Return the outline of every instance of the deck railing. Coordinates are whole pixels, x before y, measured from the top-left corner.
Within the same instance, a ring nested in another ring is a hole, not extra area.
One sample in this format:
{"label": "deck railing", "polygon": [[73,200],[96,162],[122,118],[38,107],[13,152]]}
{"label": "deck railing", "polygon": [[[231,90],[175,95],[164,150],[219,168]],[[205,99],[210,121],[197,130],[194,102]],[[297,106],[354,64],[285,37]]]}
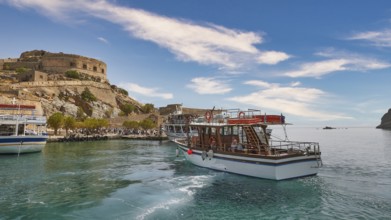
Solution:
{"label": "deck railing", "polygon": [[269,144],[272,149],[278,154],[280,152],[302,152],[305,154],[313,154],[321,156],[320,155],[320,147],[318,142],[309,142],[289,141],[282,141],[270,140]]}
{"label": "deck railing", "polygon": [[19,123],[30,122],[34,122],[34,124],[45,124],[46,122],[46,117],[42,116],[21,115],[0,115],[0,121],[13,121],[11,122],[18,121]]}

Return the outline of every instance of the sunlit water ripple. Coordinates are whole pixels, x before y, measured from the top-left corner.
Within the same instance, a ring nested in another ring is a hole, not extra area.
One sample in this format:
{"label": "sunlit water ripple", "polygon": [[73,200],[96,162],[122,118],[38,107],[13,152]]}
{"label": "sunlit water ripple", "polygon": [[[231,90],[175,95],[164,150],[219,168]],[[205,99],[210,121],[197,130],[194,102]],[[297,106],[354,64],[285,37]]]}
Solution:
{"label": "sunlit water ripple", "polygon": [[[290,140],[320,141],[324,165],[317,176],[286,181],[275,181],[259,179],[209,170],[191,165],[181,156],[175,157],[176,146],[170,142],[122,140],[98,142],[72,143],[49,143],[42,153],[17,156],[0,156],[0,208],[0,219],[232,219],[390,219],[391,213],[391,131],[380,130],[369,128],[356,128],[329,130],[310,128],[291,128]],[[282,129],[274,128],[273,135],[282,137]]]}

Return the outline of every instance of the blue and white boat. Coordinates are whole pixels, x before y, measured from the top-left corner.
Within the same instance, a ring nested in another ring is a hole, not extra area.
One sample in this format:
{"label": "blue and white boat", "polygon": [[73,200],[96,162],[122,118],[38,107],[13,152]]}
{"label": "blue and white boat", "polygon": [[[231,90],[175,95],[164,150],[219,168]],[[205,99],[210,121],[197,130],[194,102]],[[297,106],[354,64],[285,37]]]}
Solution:
{"label": "blue and white boat", "polygon": [[[196,129],[198,134],[187,139],[177,139],[175,141],[187,160],[198,166],[220,171],[267,179],[280,180],[316,175],[322,164],[320,148],[318,142],[304,142],[284,140],[272,140],[267,133],[266,126],[280,124],[286,126],[285,117],[276,115],[268,116],[260,115],[260,110],[250,110],[246,111],[230,112],[230,117],[225,119],[216,121],[211,119],[212,112],[205,114],[206,118],[203,122],[190,121],[189,125]],[[265,118],[274,119],[272,120],[266,120]]]}
{"label": "blue and white boat", "polygon": [[34,116],[34,114],[28,115],[22,114],[21,112],[29,111],[31,110],[33,114],[35,110],[35,106],[26,105],[6,104],[0,104],[0,108],[1,112],[11,111],[13,114],[4,114],[0,115],[0,154],[15,154],[26,153],[41,152],[45,145],[48,138],[46,130],[46,117],[40,116]]}

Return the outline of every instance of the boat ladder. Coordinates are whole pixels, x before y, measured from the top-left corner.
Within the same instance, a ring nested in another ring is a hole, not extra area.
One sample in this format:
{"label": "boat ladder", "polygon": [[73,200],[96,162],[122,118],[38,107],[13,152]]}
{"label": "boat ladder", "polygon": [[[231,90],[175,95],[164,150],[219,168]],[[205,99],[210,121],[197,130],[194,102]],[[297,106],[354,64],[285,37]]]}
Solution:
{"label": "boat ladder", "polygon": [[262,150],[268,151],[269,149],[266,148],[266,147],[262,142],[256,132],[254,128],[255,127],[249,126],[243,126],[243,130],[244,130],[246,135],[247,141],[249,145],[249,147],[253,148],[257,148],[259,151],[260,154]]}
{"label": "boat ladder", "polygon": [[319,168],[323,166],[323,163],[321,157],[320,148],[318,143],[316,144],[314,144],[313,148],[315,157],[317,162],[317,167]]}

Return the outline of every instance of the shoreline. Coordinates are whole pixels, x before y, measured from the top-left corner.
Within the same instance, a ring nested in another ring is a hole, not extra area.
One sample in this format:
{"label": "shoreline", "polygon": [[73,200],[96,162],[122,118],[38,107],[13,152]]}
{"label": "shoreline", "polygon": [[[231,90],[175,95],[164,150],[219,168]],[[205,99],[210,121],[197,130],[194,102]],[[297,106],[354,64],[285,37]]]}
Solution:
{"label": "shoreline", "polygon": [[157,136],[137,135],[121,135],[111,134],[107,134],[105,135],[93,135],[74,138],[71,138],[63,136],[56,136],[52,135],[47,139],[47,143],[62,142],[76,142],[95,141],[116,140],[120,139],[137,140],[154,140],[158,141],[169,140],[167,136]]}

